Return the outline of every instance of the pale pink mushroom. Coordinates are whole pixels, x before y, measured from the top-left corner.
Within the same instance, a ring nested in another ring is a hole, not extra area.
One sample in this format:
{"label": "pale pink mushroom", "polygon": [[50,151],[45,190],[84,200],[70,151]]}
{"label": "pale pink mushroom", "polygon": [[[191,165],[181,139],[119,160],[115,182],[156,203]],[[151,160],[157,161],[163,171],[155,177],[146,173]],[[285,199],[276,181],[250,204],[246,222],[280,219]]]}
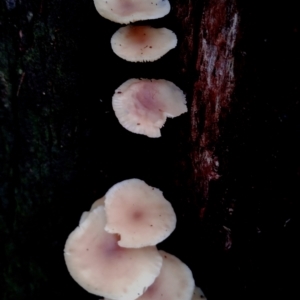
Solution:
{"label": "pale pink mushroom", "polygon": [[92,205],[90,209],[90,211],[86,211],[82,213],[79,223],[80,226],[82,222],[86,219],[90,212],[91,211],[99,206],[104,206],[105,195],[104,197],[103,195],[103,197],[95,201]]}
{"label": "pale pink mushroom", "polygon": [[91,211],[99,206],[104,206],[105,196],[104,196],[100,198],[93,203],[90,209],[90,211]]}
{"label": "pale pink mushroom", "polygon": [[84,211],[81,216],[80,218],[79,225],[81,225],[85,220],[88,216],[90,212],[86,211]]}
{"label": "pale pink mushroom", "polygon": [[207,300],[207,299],[202,290],[200,289],[202,288],[196,287],[195,288],[193,294],[192,300]]}
{"label": "pale pink mushroom", "polygon": [[149,137],[161,137],[160,129],[164,124],[167,117],[176,117],[187,111],[185,96],[182,91],[176,85],[169,81],[161,79],[160,80],[140,79],[130,79],[124,83],[116,90],[112,100],[113,109],[121,125],[128,130],[134,133],[143,134]]}
{"label": "pale pink mushroom", "polygon": [[172,49],[176,47],[177,43],[177,38],[175,34],[170,30],[165,28],[155,28],[148,26],[134,26],[128,25],[117,30],[111,39],[111,45],[114,52],[116,54],[120,57],[128,61],[134,62],[153,61],[157,60],[165,54]]}
{"label": "pale pink mushroom", "polygon": [[105,200],[105,208],[107,216],[107,224],[104,229],[110,233],[116,233],[120,235],[120,240],[118,243],[121,247],[136,248],[155,245],[169,236],[175,228],[176,224],[176,216],[171,205],[163,196],[162,192],[158,189],[147,185],[144,181],[137,179],[129,179],[116,184],[106,193]]}
{"label": "pale pink mushroom", "polygon": [[164,16],[169,13],[170,9],[170,4],[168,0],[94,0],[95,7],[99,14],[105,18],[118,23],[126,24],[137,21],[142,20],[155,19],[160,18]]}
{"label": "pale pink mushroom", "polygon": [[101,296],[116,300],[133,300],[142,295],[145,290],[154,282],[155,278],[159,275],[162,263],[162,259],[155,247],[147,247],[139,249],[133,249],[121,248],[118,244],[118,236],[107,233],[104,229],[106,221],[105,211],[103,206],[99,206],[88,214],[87,218],[70,234],[65,244],[64,255],[67,267],[71,275],[76,282],[89,292]]}
{"label": "pale pink mushroom", "polygon": [[195,285],[191,270],[181,261],[176,257],[170,254],[163,251],[159,251],[163,258],[163,264],[159,275],[154,282],[141,297],[136,300],[191,300],[194,291]]}
{"label": "pale pink mushroom", "polygon": [[[198,300],[202,299],[205,300],[206,298],[202,298],[203,294],[199,288],[195,287],[195,285],[191,270],[181,261],[179,259],[172,255],[163,251],[159,251],[163,258],[163,264],[159,275],[151,286],[147,289],[145,293],[136,300]],[[104,300],[110,300],[105,298]]]}

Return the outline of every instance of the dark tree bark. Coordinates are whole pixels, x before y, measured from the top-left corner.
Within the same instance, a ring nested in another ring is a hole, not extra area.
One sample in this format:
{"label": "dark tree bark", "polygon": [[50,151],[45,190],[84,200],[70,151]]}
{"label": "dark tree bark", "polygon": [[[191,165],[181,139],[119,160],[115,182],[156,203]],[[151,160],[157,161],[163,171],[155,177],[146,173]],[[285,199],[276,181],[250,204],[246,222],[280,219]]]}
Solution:
{"label": "dark tree bark", "polygon": [[[68,235],[77,225],[81,213],[114,184],[122,180],[137,177],[162,190],[175,209],[178,219],[177,229],[158,247],[176,255],[192,269],[197,285],[201,286],[209,299],[295,299],[296,227],[300,169],[299,150],[299,26],[296,3],[282,3],[264,7],[259,1],[244,2],[236,0],[179,1],[173,0],[171,13],[162,19],[143,22],[158,27],[168,27],[178,35],[178,47],[156,62],[147,64],[134,64],[121,60],[113,54],[110,45],[110,37],[121,26],[102,18],[95,10],[93,1],[47,0],[1,1],[0,26],[0,166],[0,210],[1,276],[0,299],[30,299],[97,298],[81,289],[68,274],[63,258],[63,246]],[[151,139],[128,132],[118,124],[111,106],[111,98],[116,88],[129,78],[164,78],[173,82],[186,92],[189,113],[166,122],[160,139]]]}
{"label": "dark tree bark", "polygon": [[[182,42],[181,49],[181,60],[183,64],[183,69],[194,75],[192,94],[191,113],[191,130],[190,132],[192,149],[190,158],[192,163],[193,172],[192,177],[194,184],[194,193],[198,194],[204,200],[208,199],[210,181],[219,178],[217,171],[219,163],[215,151],[220,133],[220,118],[225,116],[229,108],[235,83],[234,64],[234,57],[233,52],[238,31],[239,16],[235,1],[232,0],[228,1],[208,1],[204,4],[202,18],[200,18],[200,9],[192,1],[188,7],[186,4],[177,4],[176,8],[178,16],[186,14],[185,10],[189,11],[183,23],[183,29],[186,34]],[[198,18],[195,17],[195,11],[199,12]],[[190,66],[190,61],[195,62]]]}

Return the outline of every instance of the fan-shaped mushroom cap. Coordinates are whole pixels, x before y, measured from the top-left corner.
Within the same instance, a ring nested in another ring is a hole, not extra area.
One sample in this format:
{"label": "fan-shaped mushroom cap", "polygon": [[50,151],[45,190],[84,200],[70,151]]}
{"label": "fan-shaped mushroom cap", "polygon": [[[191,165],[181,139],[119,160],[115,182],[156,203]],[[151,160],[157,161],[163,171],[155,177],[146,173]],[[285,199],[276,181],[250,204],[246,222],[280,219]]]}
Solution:
{"label": "fan-shaped mushroom cap", "polygon": [[164,16],[169,13],[170,9],[170,4],[168,0],[94,0],[95,7],[99,14],[105,18],[118,23],[126,24],[137,21],[142,20],[155,19],[160,18]]}
{"label": "fan-shaped mushroom cap", "polygon": [[89,292],[98,295],[117,300],[133,300],[143,294],[144,290],[152,284],[160,271],[162,263],[162,259],[155,247],[147,247],[139,249],[129,249],[119,247],[117,235],[113,235],[105,232],[104,228],[106,221],[104,206],[99,206],[90,212],[86,219],[70,234],[66,242],[64,253],[65,259],[69,272],[76,282]]}
{"label": "fan-shaped mushroom cap", "polygon": [[163,264],[159,275],[154,282],[141,297],[136,300],[191,300],[195,286],[195,285],[191,270],[181,261],[176,257],[170,254],[163,251],[159,251],[163,258]]}
{"label": "fan-shaped mushroom cap", "polygon": [[129,179],[116,184],[106,193],[105,200],[105,208],[107,216],[107,224],[104,229],[110,233],[116,233],[120,235],[120,240],[118,243],[121,247],[136,248],[155,245],[168,237],[175,228],[176,224],[176,216],[171,205],[163,196],[162,192],[158,189],[147,185],[144,181],[137,179]]}
{"label": "fan-shaped mushroom cap", "polygon": [[185,96],[182,91],[176,85],[169,81],[161,79],[160,80],[138,79],[130,79],[124,83],[116,90],[112,100],[113,109],[121,125],[128,130],[134,133],[143,134],[149,137],[161,137],[160,129],[165,122],[167,117],[176,117],[187,111]]}
{"label": "fan-shaped mushroom cap", "polygon": [[170,50],[176,47],[177,43],[177,38],[175,34],[170,30],[165,28],[155,28],[148,26],[134,26],[128,25],[117,30],[111,39],[111,45],[114,52],[116,54],[120,57],[128,61],[134,62],[153,61],[157,60],[165,54]]}

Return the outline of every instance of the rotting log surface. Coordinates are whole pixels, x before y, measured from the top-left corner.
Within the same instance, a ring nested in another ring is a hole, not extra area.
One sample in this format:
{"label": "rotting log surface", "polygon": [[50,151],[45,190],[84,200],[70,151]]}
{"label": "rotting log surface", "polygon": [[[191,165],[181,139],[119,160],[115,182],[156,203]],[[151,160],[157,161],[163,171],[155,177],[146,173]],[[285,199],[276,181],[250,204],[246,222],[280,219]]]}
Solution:
{"label": "rotting log surface", "polygon": [[181,56],[182,68],[184,71],[188,70],[188,76],[192,76],[192,86],[189,87],[191,101],[190,108],[190,117],[191,127],[189,132],[191,148],[190,153],[192,185],[195,201],[199,206],[203,207],[202,216],[205,209],[205,203],[208,199],[210,181],[219,178],[218,169],[219,162],[216,153],[216,149],[220,133],[219,127],[221,124],[220,119],[225,117],[229,109],[232,96],[235,84],[234,63],[234,57],[233,53],[238,32],[239,15],[235,1],[231,0],[223,0],[221,1],[206,1],[203,8],[197,2],[189,1],[189,5],[184,5],[179,2],[176,6],[176,14],[182,21],[184,35],[181,44]]}
{"label": "rotting log surface", "polygon": [[[117,58],[111,51],[109,40],[120,25],[103,19],[96,12],[92,1],[29,0],[23,1],[6,0],[1,2],[0,47],[0,123],[1,202],[0,235],[1,246],[0,298],[4,300],[13,299],[63,299],[67,298],[98,299],[82,290],[70,277],[64,264],[62,253],[65,240],[77,224],[82,211],[88,209],[93,201],[103,195],[112,184],[125,179],[137,177],[161,189],[174,206],[178,219],[178,225],[174,233],[159,247],[176,255],[190,266],[198,285],[202,287],[210,300],[227,299],[293,299],[296,285],[294,277],[296,256],[296,204],[300,198],[299,121],[299,28],[296,4],[287,2],[263,7],[260,1],[237,1],[236,6],[233,1],[171,1],[172,11],[166,18],[145,22],[158,27],[166,26],[178,34],[179,42],[177,48],[158,61],[150,64],[132,64]],[[187,93],[189,113],[167,122],[162,131],[162,139],[150,139],[127,132],[116,121],[111,105],[111,97],[115,89],[127,79],[132,78],[164,78],[172,81]],[[224,70],[223,76],[213,73],[207,62],[208,57],[214,58],[215,70]],[[233,42],[237,24],[238,36],[233,50]],[[235,78],[232,82],[232,61]]]}
{"label": "rotting log surface", "polygon": [[234,57],[233,52],[238,31],[238,24],[239,20],[237,8],[234,0],[222,1],[208,1],[204,8],[201,24],[197,52],[196,71],[198,74],[198,80],[194,83],[191,110],[191,141],[193,150],[191,156],[194,173],[194,179],[196,191],[201,194],[204,199],[208,199],[209,187],[209,181],[220,178],[217,172],[219,162],[215,150],[218,141],[220,130],[219,131],[221,112],[224,116],[228,112],[233,92],[235,82],[234,65]]}

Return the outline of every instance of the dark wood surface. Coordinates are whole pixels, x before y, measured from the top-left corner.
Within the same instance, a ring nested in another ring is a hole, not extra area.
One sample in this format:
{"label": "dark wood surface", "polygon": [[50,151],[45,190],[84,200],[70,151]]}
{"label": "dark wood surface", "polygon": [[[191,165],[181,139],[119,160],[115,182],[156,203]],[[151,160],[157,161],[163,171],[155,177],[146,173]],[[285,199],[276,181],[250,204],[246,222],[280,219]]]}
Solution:
{"label": "dark wood surface", "polygon": [[[93,201],[100,197],[114,184],[124,179],[139,178],[162,190],[166,198],[172,203],[178,218],[177,229],[158,247],[177,256],[191,268],[197,285],[203,289],[209,300],[228,299],[295,299],[299,234],[297,230],[300,168],[299,49],[299,19],[296,2],[288,1],[278,4],[258,1],[224,0],[217,1],[173,0],[171,13],[162,19],[144,22],[157,27],[164,26],[178,34],[178,47],[154,63],[134,64],[121,60],[111,51],[110,38],[120,25],[104,19],[96,12],[92,1],[30,0],[23,1],[7,0],[1,2],[0,25],[0,200],[0,267],[0,298],[4,300],[13,299],[99,299],[81,289],[68,274],[63,258],[63,247],[68,234],[75,228],[82,212],[88,209]],[[172,81],[186,92],[189,112],[166,123],[158,140],[129,133],[118,124],[111,106],[111,98],[116,88],[129,78],[162,78]],[[210,75],[207,61],[213,50],[217,52],[214,68]],[[213,80],[212,86],[208,81],[209,75]],[[232,24],[236,15],[238,22]]]}

